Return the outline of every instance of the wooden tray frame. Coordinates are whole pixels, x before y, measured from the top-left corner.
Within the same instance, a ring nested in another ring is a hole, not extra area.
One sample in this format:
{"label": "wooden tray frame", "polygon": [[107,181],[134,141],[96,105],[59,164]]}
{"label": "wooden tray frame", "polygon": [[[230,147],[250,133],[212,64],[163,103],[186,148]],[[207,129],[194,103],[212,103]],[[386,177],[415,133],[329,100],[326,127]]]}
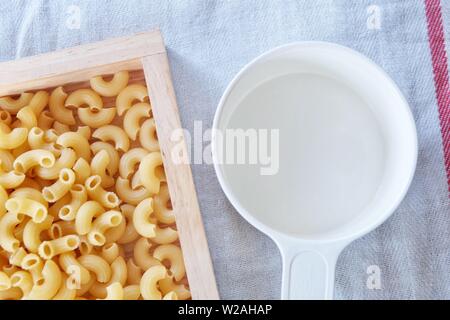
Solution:
{"label": "wooden tray frame", "polygon": [[185,262],[187,275],[193,299],[219,299],[212,265],[193,180],[190,165],[174,163],[170,156],[173,146],[180,147],[180,140],[175,142],[170,139],[173,130],[182,129],[167,56],[163,39],[159,30],[127,37],[112,39],[16,60],[0,63],[0,96],[17,94],[26,91],[52,88],[60,85],[76,87],[78,83],[86,83],[92,76],[112,74],[121,70],[143,70],[148,89],[165,169],[173,208]]}

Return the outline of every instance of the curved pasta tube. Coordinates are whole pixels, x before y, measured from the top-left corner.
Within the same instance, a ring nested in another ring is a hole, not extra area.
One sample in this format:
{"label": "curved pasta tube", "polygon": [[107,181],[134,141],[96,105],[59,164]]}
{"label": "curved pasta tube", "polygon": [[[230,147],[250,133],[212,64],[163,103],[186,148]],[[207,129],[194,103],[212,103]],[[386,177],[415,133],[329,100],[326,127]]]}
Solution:
{"label": "curved pasta tube", "polygon": [[102,187],[107,188],[108,188],[114,185],[114,179],[110,176],[107,174],[106,170],[110,160],[108,152],[104,150],[101,150],[92,158],[90,166],[91,168],[91,174],[100,176],[101,178],[101,183]]}
{"label": "curved pasta tube", "polygon": [[136,140],[140,127],[140,123],[143,118],[149,118],[151,115],[151,107],[149,103],[137,103],[130,108],[126,113],[124,117],[123,124],[124,130],[133,141]]}
{"label": "curved pasta tube", "polygon": [[38,255],[33,253],[28,253],[23,259],[21,264],[21,268],[27,271],[32,275],[33,281],[35,283],[43,278],[42,272],[44,265],[42,260]]}
{"label": "curved pasta tube", "polygon": [[170,271],[176,281],[180,281],[185,275],[185,268],[184,261],[181,249],[177,246],[172,244],[168,244],[164,245],[161,245],[156,248],[153,253],[153,256],[157,259],[162,262],[167,260],[170,264]]}
{"label": "curved pasta tube", "polygon": [[123,287],[117,282],[116,282],[106,287],[107,295],[104,300],[123,300],[124,296]]}
{"label": "curved pasta tube", "polygon": [[129,204],[125,204],[120,207],[120,208],[125,218],[126,222],[126,227],[123,234],[117,241],[120,244],[124,244],[132,242],[139,238],[139,234],[134,227],[133,218],[135,207]]}
{"label": "curved pasta tube", "polygon": [[120,253],[119,246],[115,243],[109,243],[111,244],[104,245],[101,249],[101,257],[105,259],[109,264],[113,263],[114,260],[118,257]]}
{"label": "curved pasta tube", "polygon": [[33,253],[28,253],[22,260],[21,266],[20,267],[24,270],[30,273],[30,274],[33,279],[33,283],[38,281],[42,279],[42,269],[44,268],[44,264],[41,259],[38,255]]}
{"label": "curved pasta tube", "polygon": [[134,227],[139,234],[144,237],[150,238],[156,235],[155,231],[156,227],[155,218],[151,222],[150,218],[153,212],[153,198],[147,198],[140,202],[135,209],[133,217],[133,223]]}
{"label": "curved pasta tube", "polygon": [[56,160],[54,155],[49,151],[41,149],[31,150],[23,153],[17,157],[13,164],[14,170],[20,172],[25,173],[33,167],[38,166],[45,168],[49,168],[53,166]]}
{"label": "curved pasta tube", "polygon": [[22,261],[27,254],[27,253],[24,248],[21,247],[15,251],[11,254],[9,258],[9,262],[11,265],[20,266]]}
{"label": "curved pasta tube", "polygon": [[58,134],[55,129],[46,129],[44,133],[44,141],[49,142],[56,142],[57,139],[59,135]]}
{"label": "curved pasta tube", "polygon": [[127,283],[133,285],[139,285],[141,277],[142,277],[142,269],[136,264],[132,258],[129,258],[127,262]]}
{"label": "curved pasta tube", "polygon": [[141,182],[145,187],[151,194],[155,194],[159,193],[161,180],[157,175],[156,168],[162,166],[163,163],[161,155],[159,152],[152,152],[145,156],[142,160],[139,166],[139,172],[138,170],[140,176]]}
{"label": "curved pasta tube", "polygon": [[33,286],[33,279],[30,273],[26,271],[20,270],[21,271],[17,271],[11,275],[11,285],[12,287],[20,289],[22,292],[22,297],[25,297],[30,293]]}
{"label": "curved pasta tube", "polygon": [[18,268],[17,267],[13,265],[8,264],[2,267],[2,271],[8,275],[9,276],[11,276],[14,272],[18,271]]}
{"label": "curved pasta tube", "polygon": [[10,198],[24,198],[33,200],[38,202],[45,206],[47,209],[48,205],[48,204],[43,197],[41,192],[33,188],[27,187],[22,187],[15,190],[10,194]]}
{"label": "curved pasta tube", "polygon": [[6,150],[0,150],[0,168],[6,171],[14,170],[13,169],[13,163],[15,159],[11,152]]}
{"label": "curved pasta tube", "polygon": [[64,91],[63,87],[58,87],[52,91],[49,101],[49,108],[52,118],[64,124],[69,125],[75,125],[76,121],[71,110],[65,107],[65,103],[67,95]]}
{"label": "curved pasta tube", "polygon": [[161,292],[159,291],[158,282],[166,277],[167,277],[167,271],[165,267],[161,265],[156,266],[152,266],[144,273],[140,282],[141,293],[144,300],[161,300],[162,296]]}
{"label": "curved pasta tube", "polygon": [[140,286],[137,284],[133,285],[129,285],[123,288],[124,297],[123,300],[137,300],[139,299],[141,295],[140,290]]}
{"label": "curved pasta tube", "polygon": [[91,109],[99,110],[103,108],[103,100],[95,91],[91,89],[84,88],[76,90],[70,94],[67,98],[65,102],[65,107],[74,107],[79,108],[84,106],[88,106]]}
{"label": "curved pasta tube", "polygon": [[59,264],[63,271],[68,275],[75,280],[80,283],[75,283],[76,286],[78,284],[83,285],[88,283],[91,279],[90,272],[83,266],[79,262],[76,258],[74,252],[68,252],[59,255],[58,260],[59,258]]}
{"label": "curved pasta tube", "polygon": [[67,194],[74,184],[75,182],[75,173],[71,169],[65,168],[60,171],[58,180],[51,185],[42,189],[42,193],[46,201],[51,202],[55,202],[60,199],[66,194]]}
{"label": "curved pasta tube", "polygon": [[120,198],[126,202],[132,205],[137,205],[143,200],[151,196],[151,192],[144,187],[140,187],[134,190],[130,186],[130,181],[126,179],[120,178],[122,177],[117,177],[116,182],[116,191]]}
{"label": "curved pasta tube", "polygon": [[100,140],[104,142],[112,141],[116,149],[125,152],[129,151],[130,144],[129,139],[127,135],[123,129],[117,126],[113,125],[107,125],[97,129],[93,132],[92,137]]}
{"label": "curved pasta tube", "polygon": [[56,294],[53,298],[53,300],[74,300],[76,297],[76,292],[77,290],[73,287],[67,285],[69,279],[66,274],[62,274],[61,285]]}
{"label": "curved pasta tube", "polygon": [[88,126],[79,126],[77,129],[76,133],[80,134],[88,140],[90,139],[91,135],[91,128]]}
{"label": "curved pasta tube", "polygon": [[47,260],[42,271],[42,275],[43,279],[35,283],[29,294],[25,298],[29,300],[48,300],[54,297],[59,289],[61,285],[62,279],[62,274],[57,264],[52,260]]}
{"label": "curved pasta tube", "polygon": [[5,110],[0,110],[0,122],[5,124],[7,125],[11,124],[12,118],[9,112]]}
{"label": "curved pasta tube", "polygon": [[49,229],[52,223],[54,218],[51,216],[47,216],[45,220],[39,223],[37,223],[31,220],[27,222],[24,229],[23,236],[23,242],[28,251],[35,253],[37,253],[38,249],[42,242],[40,235],[43,231]]}
{"label": "curved pasta tube", "polygon": [[178,300],[178,297],[175,291],[172,291],[170,292],[165,295],[164,294],[163,300]]}
{"label": "curved pasta tube", "polygon": [[53,142],[46,142],[46,136],[43,130],[37,127],[32,127],[28,134],[28,144],[32,150],[39,149],[47,150],[51,152],[56,156],[60,156],[62,148],[60,145],[56,144]]}
{"label": "curved pasta tube", "polygon": [[52,126],[54,121],[53,117],[51,115],[50,111],[46,110],[44,110],[39,114],[38,119],[38,121],[37,126],[42,129],[45,130],[51,129]]}
{"label": "curved pasta tube", "polygon": [[45,259],[51,259],[56,256],[60,254],[72,251],[78,248],[80,243],[80,238],[76,235],[68,235],[52,240],[48,241],[44,241],[39,245],[38,252],[41,257]]}
{"label": "curved pasta tube", "polygon": [[145,120],[140,129],[139,134],[139,141],[142,147],[146,149],[151,152],[155,152],[160,150],[159,142],[158,140],[156,128],[156,124],[154,118],[150,118],[150,119]]}
{"label": "curved pasta tube", "polygon": [[31,107],[27,106],[20,109],[16,116],[20,123],[17,127],[21,127],[25,128],[29,130],[32,128],[37,126],[37,118]]}
{"label": "curved pasta tube", "polygon": [[101,185],[101,177],[97,175],[90,176],[85,182],[85,186],[89,197],[94,200],[99,202],[103,206],[109,209],[115,208],[120,205],[120,200],[114,192],[110,192],[103,189]]}
{"label": "curved pasta tube", "polygon": [[127,278],[127,266],[125,261],[123,257],[119,256],[112,262],[111,267],[111,280],[107,283],[99,283],[97,282],[93,284],[89,290],[90,294],[97,298],[105,298],[107,295],[107,287],[114,283],[118,283],[122,286],[124,286],[126,282]]}
{"label": "curved pasta tube", "polygon": [[4,187],[0,185],[0,219],[3,217],[6,212],[6,209],[5,204],[8,198],[8,194],[4,188]]}
{"label": "curved pasta tube", "polygon": [[73,223],[69,221],[65,221],[61,220],[61,221],[54,222],[48,230],[48,234],[49,238],[54,240],[62,237],[68,235],[72,235],[76,234],[76,232],[75,227]]}
{"label": "curved pasta tube", "polygon": [[47,208],[41,203],[37,201],[31,199],[23,198],[10,198],[6,201],[5,206],[7,210],[13,213],[20,214],[24,214],[30,217],[34,222],[39,223],[43,222],[46,218],[48,214]]}
{"label": "curved pasta tube", "polygon": [[42,90],[35,93],[28,105],[32,110],[34,113],[36,117],[40,115],[49,102],[49,95],[47,91],[43,90]]}
{"label": "curved pasta tube", "polygon": [[49,215],[53,216],[55,219],[59,219],[58,215],[61,208],[65,205],[69,203],[70,203],[71,200],[70,193],[66,193],[63,197],[51,205],[48,210]]}
{"label": "curved pasta tube", "polygon": [[135,244],[133,251],[133,254],[134,260],[139,267],[144,271],[151,267],[151,266],[160,265],[161,263],[158,259],[154,258],[150,252],[151,246],[152,248],[152,243],[146,238],[140,238]]}
{"label": "curved pasta tube", "polygon": [[61,150],[61,154],[57,160],[55,161],[54,165],[48,168],[40,167],[36,168],[36,175],[42,179],[51,180],[58,178],[62,169],[73,167],[77,157],[75,151],[70,148],[65,148]]}
{"label": "curved pasta tube", "polygon": [[0,186],[1,186],[5,189],[12,189],[17,187],[21,185],[25,179],[27,177],[26,176],[23,172],[19,172],[15,170],[7,172],[0,172]]}
{"label": "curved pasta tube", "polygon": [[92,227],[92,222],[93,218],[98,216],[105,212],[105,209],[96,201],[91,201],[86,202],[82,204],[78,211],[76,215],[75,222],[75,227],[77,234],[84,235],[88,234]]}
{"label": "curved pasta tube", "polygon": [[66,226],[67,221],[59,221],[54,223],[53,223],[47,231],[48,237],[51,239],[56,239],[68,234],[72,234],[75,232],[70,232],[70,226]]}
{"label": "curved pasta tube", "polygon": [[2,97],[0,97],[0,107],[5,110],[12,114],[16,114],[19,110],[29,104],[31,100],[33,97],[33,93],[30,93],[24,92],[16,99],[10,96]]}
{"label": "curved pasta tube", "polygon": [[[96,280],[95,275],[94,277],[91,273],[89,282],[85,284],[82,284],[78,290],[77,288],[77,292],[76,294],[78,298],[79,298],[87,293],[91,286],[94,284]],[[82,299],[86,300],[88,299],[84,298]]]}
{"label": "curved pasta tube", "polygon": [[179,239],[178,238],[178,232],[174,229],[170,227],[161,228],[158,226],[156,226],[155,231],[155,236],[151,238],[152,241],[158,244],[169,244],[174,242]]}
{"label": "curved pasta tube", "polygon": [[11,130],[10,126],[2,122],[0,122],[0,130],[4,132],[5,133],[10,133],[11,131]]}
{"label": "curved pasta tube", "polygon": [[9,276],[5,273],[2,271],[0,271],[0,291],[4,291],[10,289],[12,285],[11,286],[11,281]]}
{"label": "curved pasta tube", "polygon": [[78,108],[78,116],[81,122],[86,125],[92,128],[99,128],[106,125],[110,124],[113,120],[116,114],[116,108],[112,107],[111,108],[107,108],[96,110],[97,109],[92,110],[91,108]]}
{"label": "curved pasta tube", "polygon": [[18,148],[26,142],[28,135],[28,130],[25,128],[15,128],[10,132],[6,132],[2,129],[0,129],[0,149],[5,149],[9,150]]}
{"label": "curved pasta tube", "polygon": [[91,144],[91,149],[93,154],[95,155],[101,151],[103,150],[107,152],[110,160],[106,168],[106,170],[109,176],[114,176],[118,170],[119,168],[119,163],[120,159],[118,151],[110,144],[102,141],[98,141]]}
{"label": "curved pasta tube", "polygon": [[162,184],[159,193],[153,197],[153,207],[155,214],[155,216],[159,222],[166,224],[171,224],[175,223],[175,216],[171,205],[169,192],[167,184]]}
{"label": "curved pasta tube", "polygon": [[142,148],[134,148],[127,151],[129,152],[124,153],[120,159],[119,166],[119,170],[120,176],[124,179],[129,179],[130,175],[134,173],[135,168],[137,164],[139,164],[144,157],[149,153],[148,151]]}
{"label": "curved pasta tube", "polygon": [[[30,219],[26,217],[23,221],[16,226],[14,230],[14,237],[21,242],[23,241],[23,232],[26,224]],[[14,253],[11,253],[10,256],[11,257]]]}
{"label": "curved pasta tube", "polygon": [[80,243],[79,250],[81,255],[85,255],[93,253],[94,247],[92,244],[90,244],[86,236],[84,235],[82,236],[80,236]]}
{"label": "curved pasta tube", "polygon": [[133,102],[137,100],[141,102],[145,102],[148,97],[148,92],[147,88],[143,85],[139,84],[131,84],[121,91],[117,96],[116,101],[117,110],[119,116],[122,116],[124,112],[130,108]]}
{"label": "curved pasta tube", "polygon": [[113,75],[113,78],[109,81],[105,81],[102,76],[98,76],[91,78],[90,83],[91,88],[101,95],[105,97],[113,97],[117,95],[128,85],[129,75],[128,71],[119,71]]}
{"label": "curved pasta tube", "polygon": [[88,234],[88,241],[95,246],[101,246],[105,244],[106,240],[105,234],[106,230],[111,228],[116,227],[122,222],[122,215],[120,211],[111,210],[101,214],[92,224],[92,227]]}
{"label": "curved pasta tube", "polygon": [[[104,233],[105,239],[105,244],[110,244],[118,241],[123,235],[125,231],[126,227],[126,223],[125,219],[122,218],[121,222],[117,226],[110,228]],[[119,250],[120,252],[120,247]]]}
{"label": "curved pasta tube", "polygon": [[91,158],[90,148],[88,140],[84,136],[79,133],[73,132],[66,132],[59,136],[56,143],[66,148],[72,148],[78,156],[83,158],[89,162]]}
{"label": "curved pasta tube", "polygon": [[56,142],[56,141],[59,136],[58,132],[54,129],[53,128],[49,128],[49,129],[42,130],[44,131],[44,141],[47,142]]}
{"label": "curved pasta tube", "polygon": [[75,163],[72,168],[75,173],[76,177],[75,183],[79,184],[84,184],[86,180],[87,179],[91,176],[90,165],[84,158],[79,158]]}
{"label": "curved pasta tube", "polygon": [[53,130],[59,135],[70,131],[70,129],[69,125],[64,124],[58,121],[54,121],[52,126],[52,130]]}
{"label": "curved pasta tube", "polygon": [[112,271],[110,265],[102,258],[99,256],[90,254],[88,255],[83,255],[78,258],[79,263],[85,267],[88,270],[95,274],[97,281],[103,283],[107,283],[111,278]]}
{"label": "curved pasta tube", "polygon": [[168,277],[159,281],[159,287],[161,291],[164,295],[166,295],[171,292],[175,292],[177,295],[178,299],[182,300],[186,300],[191,298],[191,294],[188,288],[184,285],[180,283],[181,284],[176,284],[173,279],[173,277]]}
{"label": "curved pasta tube", "polygon": [[67,221],[71,221],[75,220],[77,212],[81,205],[87,201],[87,192],[84,186],[80,184],[74,184],[70,190],[71,198],[71,202],[68,204],[63,206],[59,211],[58,215],[60,219]]}
{"label": "curved pasta tube", "polygon": [[143,185],[140,179],[140,175],[137,173],[136,173],[132,175],[131,182],[131,187],[134,191],[135,190],[139,188],[144,186]]}
{"label": "curved pasta tube", "polygon": [[2,291],[0,291],[0,301],[5,300],[18,300],[22,298],[22,293],[20,289],[15,287]]}

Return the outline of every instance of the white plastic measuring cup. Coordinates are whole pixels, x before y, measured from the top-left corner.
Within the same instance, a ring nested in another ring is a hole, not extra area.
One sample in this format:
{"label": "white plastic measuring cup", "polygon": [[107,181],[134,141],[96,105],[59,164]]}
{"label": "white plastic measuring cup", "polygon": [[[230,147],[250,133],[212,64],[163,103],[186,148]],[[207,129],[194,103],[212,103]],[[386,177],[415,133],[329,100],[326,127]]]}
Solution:
{"label": "white plastic measuring cup", "polygon": [[[391,215],[403,198],[413,178],[417,156],[417,140],[415,124],[406,100],[390,77],[368,58],[348,48],[334,44],[319,42],[302,42],[279,47],[264,54],[245,66],[228,86],[218,106],[213,125],[212,150],[215,169],[220,183],[229,200],[244,218],[275,241],[281,251],[283,263],[282,299],[331,299],[333,294],[335,266],[338,256],[346,245],[377,227]],[[259,142],[266,139],[270,157],[263,162],[233,161],[225,157],[232,152],[256,152],[249,149],[252,130]],[[226,141],[232,129],[243,129],[245,139],[231,151]],[[278,128],[278,139],[268,139]],[[262,135],[260,129],[268,129],[266,136]]]}

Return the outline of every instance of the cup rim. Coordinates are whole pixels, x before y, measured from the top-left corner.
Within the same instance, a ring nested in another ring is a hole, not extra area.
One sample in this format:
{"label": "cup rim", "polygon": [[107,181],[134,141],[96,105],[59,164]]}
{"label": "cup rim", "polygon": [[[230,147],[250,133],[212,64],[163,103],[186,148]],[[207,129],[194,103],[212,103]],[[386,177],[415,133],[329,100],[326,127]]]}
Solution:
{"label": "cup rim", "polygon": [[[357,51],[345,46],[334,43],[322,41],[301,41],[286,44],[273,48],[261,54],[252,60],[243,67],[239,71],[228,84],[220,100],[214,116],[212,131],[211,148],[213,164],[219,183],[227,198],[239,214],[248,222],[259,230],[267,235],[277,242],[284,240],[314,244],[336,242],[349,242],[366,234],[373,230],[383,223],[392,215],[406,195],[412,182],[415,172],[417,163],[418,147],[417,131],[414,118],[409,104],[400,89],[394,81],[381,67],[368,57]],[[249,212],[240,202],[235,195],[232,189],[226,181],[217,156],[216,138],[215,133],[219,129],[220,119],[224,111],[225,105],[228,98],[238,82],[249,69],[266,58],[279,52],[299,47],[300,48],[310,47],[311,46],[321,47],[324,49],[330,49],[339,50],[347,54],[359,57],[369,66],[375,69],[393,89],[402,102],[402,106],[406,109],[406,116],[409,118],[404,120],[409,122],[412,127],[413,136],[410,137],[413,143],[412,164],[409,169],[408,180],[404,183],[402,188],[395,199],[391,202],[389,210],[383,213],[378,220],[372,223],[368,223],[365,227],[333,239],[306,239],[302,237],[280,231],[262,222]]]}

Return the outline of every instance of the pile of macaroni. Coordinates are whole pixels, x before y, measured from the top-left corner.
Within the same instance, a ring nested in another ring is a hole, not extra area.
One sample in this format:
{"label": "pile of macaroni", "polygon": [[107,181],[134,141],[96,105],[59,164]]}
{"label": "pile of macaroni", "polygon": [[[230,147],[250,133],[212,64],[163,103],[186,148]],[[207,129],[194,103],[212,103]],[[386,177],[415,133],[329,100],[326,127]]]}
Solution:
{"label": "pile of macaroni", "polygon": [[[107,299],[111,300],[158,299],[190,299],[190,294],[166,181],[150,103],[145,85],[136,83],[130,84],[128,71],[117,72],[109,82],[100,76],[90,79],[90,88],[81,88],[67,94],[61,86],[49,92],[22,93],[19,97],[0,97],[0,299]],[[115,107],[107,107],[105,102],[115,100]]]}

